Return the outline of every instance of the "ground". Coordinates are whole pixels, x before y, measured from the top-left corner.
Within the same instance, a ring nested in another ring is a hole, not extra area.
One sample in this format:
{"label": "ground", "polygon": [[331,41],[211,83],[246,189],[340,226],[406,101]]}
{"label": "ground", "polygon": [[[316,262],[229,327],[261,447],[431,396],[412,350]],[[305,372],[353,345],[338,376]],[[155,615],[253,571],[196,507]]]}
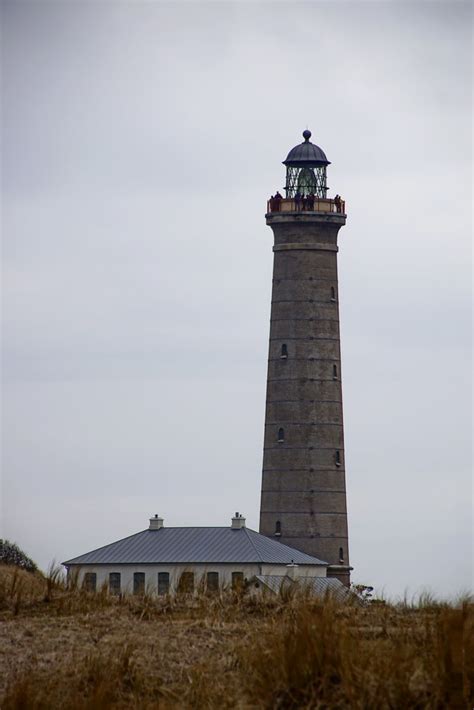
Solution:
{"label": "ground", "polygon": [[470,708],[474,681],[474,609],[468,598],[452,606],[426,599],[415,605],[386,603],[343,605],[329,599],[319,601],[302,596],[254,598],[224,590],[218,594],[179,599],[133,598],[112,598],[105,592],[90,594],[77,589],[66,589],[56,573],[47,577],[2,566],[0,570],[0,704],[4,709],[109,708],[389,708]]}

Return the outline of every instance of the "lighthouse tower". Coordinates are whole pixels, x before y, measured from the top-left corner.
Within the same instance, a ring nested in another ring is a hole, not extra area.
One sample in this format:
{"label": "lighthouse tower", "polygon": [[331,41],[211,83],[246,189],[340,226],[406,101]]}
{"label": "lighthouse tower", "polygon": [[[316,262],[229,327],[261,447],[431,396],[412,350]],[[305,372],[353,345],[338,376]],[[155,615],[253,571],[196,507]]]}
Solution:
{"label": "lighthouse tower", "polygon": [[304,142],[293,148],[284,162],[287,170],[285,196],[272,197],[267,205],[266,223],[272,228],[274,236],[274,260],[261,503],[260,532],[329,563],[328,574],[348,585],[350,575],[345,476],[337,261],[337,241],[339,229],[346,223],[345,202],[338,196],[327,199],[326,169],[329,163],[323,150],[310,141],[311,131],[303,132]]}

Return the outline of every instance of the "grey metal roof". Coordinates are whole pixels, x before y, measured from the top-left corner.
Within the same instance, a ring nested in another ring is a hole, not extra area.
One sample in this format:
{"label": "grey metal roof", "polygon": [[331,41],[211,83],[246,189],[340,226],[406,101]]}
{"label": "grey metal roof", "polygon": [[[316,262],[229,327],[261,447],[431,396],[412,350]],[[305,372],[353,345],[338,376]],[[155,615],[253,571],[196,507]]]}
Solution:
{"label": "grey metal roof", "polygon": [[300,565],[327,565],[327,563],[292,548],[247,528],[233,529],[229,527],[204,527],[168,528],[164,527],[157,530],[145,530],[123,539],[66,561],[63,565],[108,564],[123,564],[220,563],[254,563],[287,564],[293,562]]}
{"label": "grey metal roof", "polygon": [[291,149],[285,161],[283,161],[284,165],[292,167],[301,167],[305,166],[309,167],[326,166],[330,163],[322,149],[318,146],[310,142],[311,133],[308,129],[303,132],[304,142]]}
{"label": "grey metal roof", "polygon": [[355,600],[355,595],[336,578],[320,577],[297,578],[294,580],[287,576],[267,575],[256,575],[256,578],[271,591],[278,594],[281,590],[296,587],[306,590],[318,597],[323,597],[327,594],[331,594],[336,600],[341,601]]}

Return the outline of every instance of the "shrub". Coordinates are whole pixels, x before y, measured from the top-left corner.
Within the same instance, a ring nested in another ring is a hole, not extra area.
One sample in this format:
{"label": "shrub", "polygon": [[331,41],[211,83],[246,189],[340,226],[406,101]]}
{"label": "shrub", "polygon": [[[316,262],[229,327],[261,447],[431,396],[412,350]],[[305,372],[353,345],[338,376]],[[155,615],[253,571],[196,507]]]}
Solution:
{"label": "shrub", "polygon": [[0,539],[0,563],[10,565],[14,565],[30,572],[36,572],[38,568],[34,561],[30,558],[15,544],[7,540]]}

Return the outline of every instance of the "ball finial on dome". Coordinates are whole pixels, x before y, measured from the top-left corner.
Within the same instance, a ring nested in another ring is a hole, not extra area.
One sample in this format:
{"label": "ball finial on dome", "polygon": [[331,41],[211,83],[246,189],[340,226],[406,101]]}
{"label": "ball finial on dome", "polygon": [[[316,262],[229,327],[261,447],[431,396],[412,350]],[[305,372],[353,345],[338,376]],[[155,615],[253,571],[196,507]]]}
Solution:
{"label": "ball finial on dome", "polygon": [[307,129],[304,132],[303,130],[303,134],[302,134],[306,142],[308,142],[312,134],[310,133],[312,132]]}

